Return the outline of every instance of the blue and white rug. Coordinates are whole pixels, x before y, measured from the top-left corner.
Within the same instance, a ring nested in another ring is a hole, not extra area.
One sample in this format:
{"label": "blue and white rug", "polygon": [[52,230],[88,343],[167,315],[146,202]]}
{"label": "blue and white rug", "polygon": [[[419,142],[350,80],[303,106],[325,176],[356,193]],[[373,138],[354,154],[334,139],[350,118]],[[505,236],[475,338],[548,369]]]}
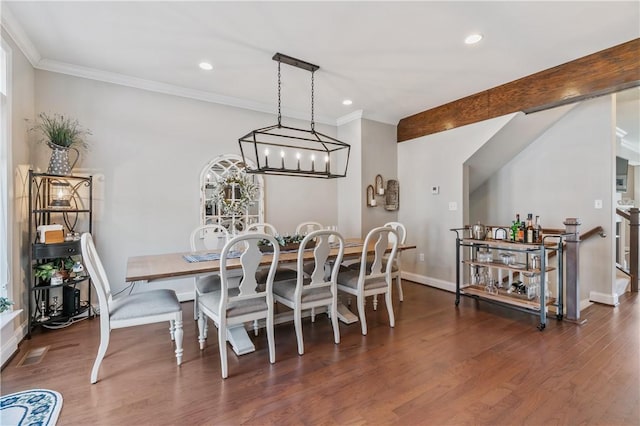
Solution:
{"label": "blue and white rug", "polygon": [[44,389],[35,389],[15,393],[0,397],[0,425],[5,426],[54,426],[61,410],[63,401],[62,395],[58,392]]}

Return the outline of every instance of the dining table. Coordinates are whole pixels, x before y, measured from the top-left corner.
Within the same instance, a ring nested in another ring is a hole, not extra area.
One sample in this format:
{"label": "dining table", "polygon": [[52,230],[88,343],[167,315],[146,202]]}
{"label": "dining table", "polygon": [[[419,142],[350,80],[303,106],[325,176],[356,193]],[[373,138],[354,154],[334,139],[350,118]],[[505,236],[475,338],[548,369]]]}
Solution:
{"label": "dining table", "polygon": [[[128,257],[127,263],[125,281],[129,283],[158,281],[171,279],[204,276],[220,272],[220,262],[217,255],[222,250],[202,250],[137,256]],[[227,331],[227,339],[236,354],[241,355],[255,351],[255,347],[248,334],[247,330],[243,325],[230,327]],[[342,261],[362,257],[364,239],[346,239]],[[338,318],[344,323],[350,324],[358,321],[358,316],[352,312],[347,306],[339,301],[338,306]],[[298,258],[298,249],[289,251],[281,251],[278,260],[279,264],[296,263]],[[241,271],[242,266],[239,258],[228,258],[226,265],[228,271],[236,270]],[[279,315],[275,322],[280,323],[293,320],[293,316],[288,313]],[[272,260],[272,254],[266,252],[261,258],[261,265],[270,265]],[[399,252],[416,248],[416,245],[408,244],[402,244],[397,247]],[[313,249],[304,250],[303,259],[313,260]],[[330,257],[336,258],[339,249],[336,244],[330,251]],[[367,250],[368,255],[374,252],[374,244],[370,244]],[[391,251],[390,247],[387,251]]]}

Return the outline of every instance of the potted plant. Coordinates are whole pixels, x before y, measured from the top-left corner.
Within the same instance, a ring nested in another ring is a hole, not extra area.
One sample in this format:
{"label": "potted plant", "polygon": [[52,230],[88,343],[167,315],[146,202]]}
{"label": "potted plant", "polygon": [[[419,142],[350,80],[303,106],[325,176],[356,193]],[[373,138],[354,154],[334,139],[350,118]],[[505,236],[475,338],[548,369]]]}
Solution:
{"label": "potted plant", "polygon": [[75,261],[70,257],[57,259],[56,261],[52,261],[40,264],[34,265],[34,276],[41,279],[42,282],[50,282],[53,276],[57,273],[59,273],[61,279],[69,279],[69,271],[72,270]]}
{"label": "potted plant", "polygon": [[[89,148],[85,138],[91,134],[90,130],[81,127],[77,120],[57,113],[50,115],[43,112],[39,114],[37,124],[30,130],[40,133],[43,138],[40,142],[46,142],[53,151],[49,164],[48,173],[60,175],[70,175],[73,167],[76,163],[79,157],[79,152],[78,148],[83,149]],[[68,150],[75,151],[76,157],[72,164],[69,164]]]}

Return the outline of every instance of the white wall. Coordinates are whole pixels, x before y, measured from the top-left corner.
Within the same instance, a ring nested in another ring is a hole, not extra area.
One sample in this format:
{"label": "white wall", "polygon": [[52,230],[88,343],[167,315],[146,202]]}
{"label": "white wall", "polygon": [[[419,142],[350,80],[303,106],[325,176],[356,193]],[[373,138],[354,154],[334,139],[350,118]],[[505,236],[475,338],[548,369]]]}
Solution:
{"label": "white wall", "polygon": [[[455,234],[448,229],[464,226],[463,211],[463,164],[474,152],[513,116],[509,115],[418,138],[398,144],[398,177],[401,184],[401,207],[398,213],[398,220],[406,225],[408,236],[407,241],[417,245],[417,250],[407,252],[402,255],[403,269],[409,273],[408,277],[413,280],[444,288],[453,289],[455,284]],[[440,186],[439,195],[431,195],[431,186]],[[449,211],[449,202],[457,203],[457,210]],[[418,262],[420,252],[425,254],[425,262]]]}
{"label": "white wall", "polygon": [[[609,238],[605,239],[596,237],[581,244],[580,253],[580,276],[581,300],[590,299],[590,292],[612,295],[613,270],[612,237],[615,233],[613,227],[613,173],[614,146],[611,96],[605,96],[581,103],[501,169],[471,195],[470,204],[473,218],[492,224],[510,224],[517,212],[523,221],[527,214],[539,215],[544,228],[564,229],[563,220],[568,217],[579,217],[582,222],[581,231],[585,232],[597,226],[603,226]],[[595,199],[603,200],[603,209],[594,209]]]}
{"label": "white wall", "polygon": [[351,145],[349,164],[346,178],[341,178],[337,184],[338,229],[345,238],[360,238],[362,226],[362,208],[366,204],[365,193],[362,187],[362,127],[360,118],[340,125],[337,130],[337,138],[342,141]]}
{"label": "white wall", "polygon": [[[93,132],[89,140],[92,149],[83,156],[80,167],[97,175],[96,190],[97,209],[94,225],[97,246],[115,292],[123,287],[127,257],[188,250],[188,239],[191,229],[198,225],[199,179],[201,169],[213,158],[224,153],[239,153],[237,138],[253,129],[276,123],[274,115],[255,112],[44,71],[36,71],[36,111],[68,113]],[[308,220],[329,224],[338,223],[335,180],[269,176],[265,180],[266,194],[265,219],[273,224],[282,232],[293,232],[297,223]],[[172,284],[184,299],[192,290],[192,280],[175,280],[149,286]],[[35,164],[46,170],[49,153],[45,146],[39,146]],[[317,124],[318,131],[335,137],[336,128]],[[307,128],[310,123],[284,119],[285,124]]]}
{"label": "white wall", "polygon": [[[400,209],[398,219],[409,227],[409,241],[418,244],[415,254],[403,255],[403,265],[410,279],[444,288],[451,289],[455,279],[455,251],[454,234],[448,229],[462,226],[471,219],[493,224],[510,223],[516,212],[540,214],[545,227],[562,228],[565,217],[579,217],[583,224],[581,228],[583,232],[600,225],[612,236],[613,170],[613,108],[610,95],[585,102],[570,112],[493,176],[472,195],[468,206],[464,206],[464,175],[463,164],[470,155],[503,126],[508,125],[511,116],[502,117],[401,143],[398,148],[398,171],[404,187],[403,207],[410,203],[410,209]],[[612,298],[612,239],[594,238],[581,246],[581,298],[609,302]],[[430,195],[430,186],[440,186],[440,195]],[[595,199],[603,200],[603,209],[594,209]],[[449,202],[457,203],[458,211],[448,211]],[[463,207],[469,207],[469,218],[464,218]],[[419,253],[425,253],[425,262],[418,262]]]}
{"label": "white wall", "polygon": [[[375,190],[375,177],[379,174],[383,177],[385,189],[387,180],[392,179],[398,180],[397,169],[397,135],[396,126],[364,119],[362,123],[362,178],[361,189],[363,197],[361,201],[362,205],[362,214],[361,233],[363,237],[374,227],[381,226],[388,222],[397,220],[397,211],[385,211],[385,196],[376,196],[377,206],[373,207],[366,207],[366,189],[368,185],[373,185]],[[400,181],[400,209],[403,209],[403,185]]]}

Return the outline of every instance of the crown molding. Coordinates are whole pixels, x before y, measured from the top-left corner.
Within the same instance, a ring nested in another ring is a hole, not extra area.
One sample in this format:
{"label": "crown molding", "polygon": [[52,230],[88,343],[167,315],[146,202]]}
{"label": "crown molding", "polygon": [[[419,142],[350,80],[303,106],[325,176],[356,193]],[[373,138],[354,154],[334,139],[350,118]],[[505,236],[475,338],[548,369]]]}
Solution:
{"label": "crown molding", "polygon": [[336,125],[341,126],[355,120],[362,119],[363,117],[363,110],[357,110],[338,118],[336,121]]}
{"label": "crown molding", "polygon": [[[36,67],[41,70],[53,72],[125,86],[149,91],[192,99],[271,114],[275,114],[275,110],[271,105],[238,98],[221,95],[211,92],[187,88],[180,86],[134,77],[127,75],[90,68],[48,59],[41,59]],[[309,121],[308,114],[293,110],[283,108],[282,114],[287,117]],[[331,125],[335,125],[335,120],[321,116],[316,116],[314,122]]]}
{"label": "crown molding", "polygon": [[391,117],[387,117],[374,114],[367,112],[363,110],[357,110],[345,115],[340,117],[335,120],[335,125],[340,126],[359,119],[365,119],[382,123],[397,126],[397,120]]}
{"label": "crown molding", "polygon": [[41,60],[41,56],[37,49],[9,9],[6,4],[1,7],[0,21],[2,27],[12,39],[25,56],[32,66],[36,67]]}

